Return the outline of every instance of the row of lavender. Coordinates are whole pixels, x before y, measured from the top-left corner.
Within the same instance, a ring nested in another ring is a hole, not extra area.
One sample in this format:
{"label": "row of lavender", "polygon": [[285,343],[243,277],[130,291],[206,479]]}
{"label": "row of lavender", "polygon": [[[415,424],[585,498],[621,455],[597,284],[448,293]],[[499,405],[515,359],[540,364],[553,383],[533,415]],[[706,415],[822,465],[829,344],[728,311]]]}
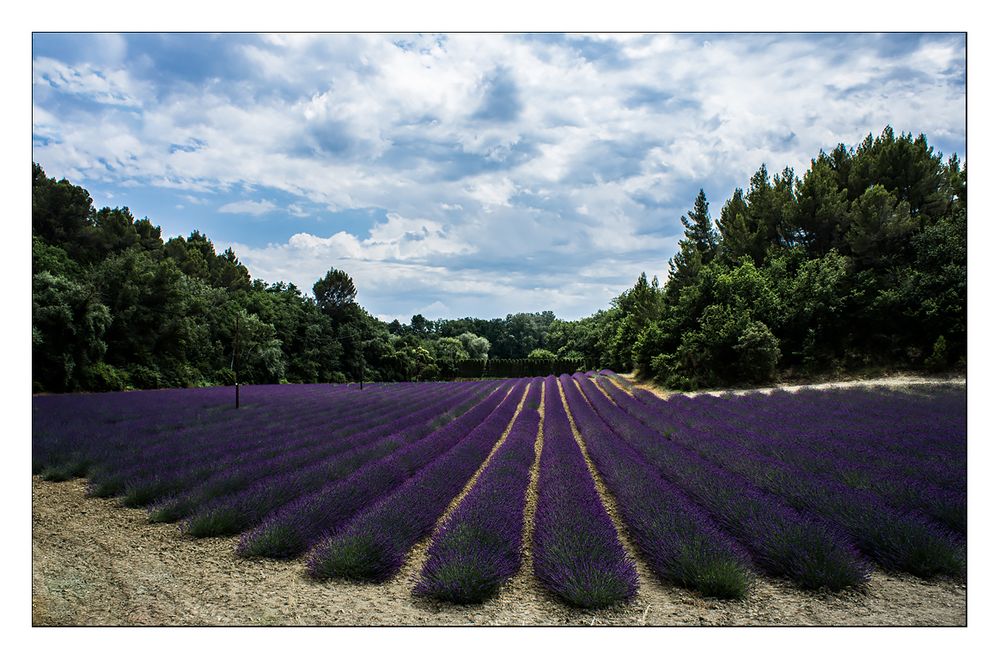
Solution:
{"label": "row of lavender", "polygon": [[[68,474],[85,474],[90,480],[89,493],[100,496],[122,496],[124,505],[149,506],[151,521],[158,522],[183,519],[183,529],[197,536],[234,534],[255,525],[272,511],[401,450],[465,413],[501,383],[484,382],[373,387],[362,392],[342,386],[249,387],[244,394],[245,405],[238,412],[224,407],[213,391],[200,391],[201,399],[191,392],[131,393],[82,397],[41,397],[34,399],[33,467],[45,477],[62,478]],[[76,424],[71,424],[69,413],[76,413]]]}
{"label": "row of lavender", "polygon": [[[538,431],[542,381],[527,381],[373,387],[363,395],[343,387],[302,388],[290,398],[289,389],[246,388],[242,411],[231,411],[215,391],[202,391],[204,399],[176,392],[152,396],[137,393],[92,397],[81,407],[78,398],[36,398],[34,464],[44,477],[57,479],[59,473],[87,475],[90,495],[121,496],[124,506],[148,505],[152,522],[181,521],[181,529],[193,536],[241,535],[236,549],[239,555],[288,558],[308,553],[309,572],[318,579],[339,576],[381,581],[399,569],[407,551],[433,528],[440,516],[482,465],[490,465],[457,514],[498,528],[506,537],[502,571],[491,578],[493,591],[519,566],[523,504]],[[482,512],[492,502],[506,505],[506,521]],[[509,498],[510,472],[519,465],[519,495]],[[496,563],[497,548],[490,548],[480,556],[485,563]],[[445,539],[460,535],[458,524],[446,528]],[[447,578],[449,569],[442,565],[436,574]],[[447,540],[433,546],[441,556]],[[424,573],[430,577],[435,564],[429,563]],[[585,528],[573,532],[585,539]],[[486,461],[495,448],[496,460]]]}
{"label": "row of lavender", "polygon": [[[691,481],[692,464],[717,473],[715,491],[725,491],[737,484],[757,502],[772,502],[766,507],[754,506],[755,511],[783,507],[825,529],[846,553],[853,547],[884,568],[909,572],[920,576],[963,575],[965,564],[965,434],[964,393],[955,390],[914,397],[892,392],[818,391],[725,397],[673,397],[666,401],[638,389],[630,396],[612,382],[603,379],[603,393],[591,380],[576,376],[595,409],[621,432],[643,447],[650,461],[683,486],[722,522],[729,517],[724,509],[733,507]],[[773,561],[766,561],[758,550],[757,561],[774,572],[783,572]],[[734,521],[730,531],[739,538],[739,530]],[[743,540],[753,554],[751,539]],[[751,535],[759,542],[763,534]]]}
{"label": "row of lavender", "polygon": [[533,545],[536,574],[558,597],[580,606],[603,606],[635,595],[637,575],[601,502],[571,428],[556,380],[552,378],[501,382],[374,387],[364,394],[342,387],[246,388],[243,408],[235,413],[219,392],[132,393],[91,397],[81,406],[78,398],[36,398],[34,464],[46,479],[81,473],[89,478],[91,496],[119,496],[124,506],[147,506],[152,522],[178,521],[189,536],[240,535],[236,550],[239,555],[289,558],[306,554],[309,574],[318,579],[338,577],[382,581],[397,572],[411,547],[428,534],[467,484],[474,485],[434,536],[417,593],[460,602],[479,602],[494,593],[521,568],[525,508],[532,465],[541,463]]}
{"label": "row of lavender", "polygon": [[[381,581],[396,573],[415,544],[427,535],[472,479],[472,487],[434,533],[416,593],[458,602],[479,602],[496,593],[521,567],[523,550],[531,553],[535,575],[552,593],[575,606],[600,607],[631,598],[638,588],[636,570],[589,474],[588,456],[608,491],[626,532],[653,572],[666,581],[719,597],[743,597],[758,571],[786,577],[807,588],[843,588],[865,582],[872,562],[921,575],[962,574],[964,565],[964,402],[958,395],[919,399],[897,395],[818,394],[660,399],[608,373],[594,379],[580,375],[500,382],[373,386],[362,393],[344,386],[249,387],[239,413],[219,391],[136,393],[35,399],[33,470],[50,479],[87,475],[92,495],[121,496],[125,505],[149,507],[151,522],[178,521],[190,536],[239,535],[239,555],[284,558],[306,555],[310,575]],[[530,547],[522,548],[531,468],[538,463],[537,502]],[[897,483],[895,498],[885,481]]]}

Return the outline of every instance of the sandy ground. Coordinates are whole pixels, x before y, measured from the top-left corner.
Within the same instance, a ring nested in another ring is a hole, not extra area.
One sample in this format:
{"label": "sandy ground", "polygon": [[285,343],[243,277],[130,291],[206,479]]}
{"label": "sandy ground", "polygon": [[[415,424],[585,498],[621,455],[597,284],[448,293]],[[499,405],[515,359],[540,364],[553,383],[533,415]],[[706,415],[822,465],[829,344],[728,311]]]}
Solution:
{"label": "sandy ground", "polygon": [[384,585],[310,581],[301,561],[285,562],[238,559],[233,553],[233,539],[182,540],[175,526],[146,524],[143,511],[118,507],[114,501],[84,497],[84,481],[49,483],[32,478],[33,521],[32,620],[35,625],[680,625],[966,625],[966,587],[951,581],[925,581],[910,576],[875,573],[867,589],[834,595],[804,592],[781,580],[760,579],[745,602],[728,602],[702,598],[689,591],[661,584],[640,563],[640,593],[634,602],[598,612],[578,611],[554,601],[524,569],[495,599],[479,606],[453,606],[417,598],[410,594],[426,550],[426,541],[415,548],[400,575]]}
{"label": "sandy ground", "polygon": [[[414,547],[401,573],[386,584],[374,585],[335,581],[318,583],[306,577],[302,561],[243,560],[233,554],[233,539],[183,539],[174,525],[147,524],[144,511],[119,507],[115,501],[85,497],[85,482],[48,483],[32,477],[32,620],[34,625],[731,625],[947,625],[966,626],[966,585],[952,580],[923,580],[910,576],[876,572],[866,588],[835,594],[806,592],[785,581],[760,577],[746,601],[732,602],[703,598],[687,590],[663,584],[639,561],[640,590],[636,600],[598,612],[576,610],[557,601],[541,588],[530,572],[530,555],[526,547],[522,571],[492,600],[479,606],[454,606],[412,596],[411,592],[427,554],[428,539]],[[618,525],[627,549],[635,556],[635,550],[624,535],[613,502],[599,482],[601,494]],[[533,488],[529,490],[528,516],[534,508]],[[531,481],[537,477],[537,455]]]}
{"label": "sandy ground", "polygon": [[670,395],[683,394],[694,396],[705,394],[715,395],[730,394],[744,394],[754,392],[770,392],[776,390],[796,391],[804,388],[819,389],[854,387],[887,387],[897,389],[910,389],[923,386],[935,386],[966,387],[967,383],[965,376],[935,377],[905,374],[863,379],[816,382],[804,384],[800,383],[780,383],[772,387],[740,389],[700,390],[692,392],[681,392],[677,390],[670,390],[649,382],[638,382],[633,374],[620,374],[626,379],[665,398]]}
{"label": "sandy ground", "polygon": [[[454,606],[412,596],[411,592],[426,558],[428,539],[415,546],[400,574],[386,584],[374,585],[335,581],[319,583],[306,577],[302,561],[244,560],[233,555],[234,539],[192,539],[181,537],[176,526],[147,524],[144,511],[119,507],[115,501],[85,497],[85,482],[48,483],[32,477],[32,620],[34,625],[732,625],[966,625],[966,585],[952,580],[923,580],[910,576],[876,572],[866,588],[835,594],[806,592],[785,581],[760,577],[746,601],[732,602],[703,598],[687,590],[665,585],[639,560],[640,591],[634,602],[595,612],[573,609],[547,595],[531,574],[528,541],[532,530],[526,528],[523,570],[493,600],[478,606]],[[636,552],[624,533],[613,502],[598,479],[599,490],[632,556]],[[865,383],[903,387],[931,380],[898,377]],[[541,439],[539,433],[527,511],[531,521]],[[948,379],[943,383],[963,385],[965,380]]]}

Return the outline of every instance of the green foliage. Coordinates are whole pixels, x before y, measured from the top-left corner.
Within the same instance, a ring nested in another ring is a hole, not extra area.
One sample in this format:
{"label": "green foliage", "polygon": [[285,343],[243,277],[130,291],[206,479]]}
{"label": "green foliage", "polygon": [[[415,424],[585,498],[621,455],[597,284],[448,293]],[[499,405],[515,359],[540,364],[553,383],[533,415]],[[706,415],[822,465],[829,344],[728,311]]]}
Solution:
{"label": "green foliage", "polygon": [[[211,286],[234,291],[247,289],[250,285],[249,273],[229,247],[222,255],[216,254],[213,242],[196,230],[186,240],[180,236],[170,239],[163,247],[164,253],[174,261],[179,269],[187,276],[198,279]],[[159,228],[155,228],[155,235],[159,238]]]}
{"label": "green foliage", "polygon": [[925,366],[932,371],[943,371],[948,367],[947,343],[944,337],[939,335],[933,346],[931,354],[925,361]]}
{"label": "green foliage", "polygon": [[649,323],[641,330],[632,350],[632,360],[638,371],[640,376],[645,377],[655,376],[656,371],[653,362],[661,353],[663,347],[670,341],[666,322],[662,320],[654,320]]}
{"label": "green foliage", "polygon": [[348,314],[349,306],[353,304],[357,291],[352,279],[346,272],[336,269],[330,269],[325,276],[314,284],[313,290],[318,307],[335,321],[340,321]]}
{"label": "green foliage", "polygon": [[479,360],[465,360],[459,363],[458,376],[465,378],[514,378],[538,376],[569,374],[585,370],[588,366],[582,361],[566,358],[544,359],[510,359],[502,358],[483,361]]}
{"label": "green foliage", "polygon": [[432,341],[433,353],[439,370],[443,377],[448,378],[456,376],[458,372],[458,365],[460,361],[469,359],[469,353],[465,351],[462,343],[458,338],[446,337],[442,337]]}
{"label": "green foliage", "polygon": [[38,389],[65,391],[86,387],[88,379],[88,368],[103,359],[107,348],[105,334],[113,320],[108,307],[101,303],[96,290],[87,284],[42,270],[32,277],[32,345],[33,381],[39,385]]}
{"label": "green foliage", "polygon": [[895,135],[889,127],[878,137],[868,136],[855,150],[840,145],[829,154],[821,153],[799,181],[788,168],[771,178],[763,166],[754,174],[745,193],[738,187],[720,211],[717,240],[708,229],[708,203],[701,192],[682,224],[685,231],[677,253],[669,262],[670,277],[665,286],[665,306],[652,314],[637,313],[633,300],[647,289],[642,280],[616,300],[601,331],[602,364],[621,371],[633,367],[641,374],[679,388],[768,382],[782,369],[813,371],[855,369],[878,364],[942,369],[964,361],[966,341],[966,170],[955,155],[945,163],[922,136]]}
{"label": "green foliage", "polygon": [[408,323],[378,321],[356,302],[357,289],[348,273],[331,268],[306,296],[292,284],[254,281],[231,248],[217,254],[211,239],[197,231],[163,241],[160,228],[126,208],[93,208],[89,192],[64,180],[51,179],[33,163],[32,208],[32,378],[34,390],[117,389],[227,384],[241,382],[329,382],[535,375],[598,368],[631,371],[680,389],[769,382],[782,370],[823,371],[895,365],[941,370],[965,363],[967,292],[966,166],[955,155],[946,161],[928,145],[925,136],[897,135],[888,127],[877,137],[869,135],[855,149],[841,145],[817,156],[799,180],[788,167],[774,176],[762,167],[724,203],[714,227],[704,190],[681,222],[684,232],[664,286],[644,273],[605,310],[575,321],[558,320],[551,311],[509,314],[502,318],[430,320],[417,313]]}
{"label": "green foliage", "polygon": [[736,379],[745,379],[748,383],[757,384],[769,382],[774,375],[781,353],[778,340],[767,326],[762,321],[751,321],[743,327],[733,347],[738,357],[735,366]]}
{"label": "green foliage", "polygon": [[463,350],[468,354],[468,359],[483,360],[487,358],[491,347],[489,340],[484,337],[480,337],[468,331],[461,334],[456,338],[461,342]]}
{"label": "green foliage", "polygon": [[663,316],[665,309],[665,297],[656,277],[649,281],[643,272],[634,286],[621,294],[613,301],[611,309],[608,314],[601,338],[603,352],[602,359],[612,370],[626,372],[633,369],[632,352],[640,334],[647,324]]}
{"label": "green foliage", "polygon": [[699,330],[685,332],[677,349],[652,366],[654,371],[665,377],[668,384],[684,389],[724,383],[758,384],[767,382],[774,374],[780,355],[778,340],[764,322],[753,319],[748,310],[719,304],[709,305],[701,316]]}
{"label": "green foliage", "polygon": [[123,370],[114,367],[103,362],[97,362],[86,369],[86,388],[95,391],[117,391],[128,389],[129,385],[129,374]]}
{"label": "green foliage", "polygon": [[38,163],[33,163],[32,198],[32,234],[48,244],[66,248],[74,260],[84,256],[81,239],[91,225],[92,201],[86,190],[70,183],[65,179],[58,181],[48,178]]}
{"label": "green foliage", "polygon": [[669,277],[666,289],[666,297],[672,302],[676,302],[679,290],[692,283],[700,270],[715,258],[719,242],[718,232],[714,229],[709,212],[709,205],[704,190],[700,190],[696,198],[693,209],[687,213],[687,217],[682,217],[681,222],[684,228],[684,236],[679,243],[679,251],[668,263]]}

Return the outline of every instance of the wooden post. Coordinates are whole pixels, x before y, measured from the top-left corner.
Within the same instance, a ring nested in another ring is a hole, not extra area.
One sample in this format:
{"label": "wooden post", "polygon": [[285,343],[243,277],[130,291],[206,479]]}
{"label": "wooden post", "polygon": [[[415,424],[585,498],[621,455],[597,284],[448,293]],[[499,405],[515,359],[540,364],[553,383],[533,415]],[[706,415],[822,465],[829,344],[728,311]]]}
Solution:
{"label": "wooden post", "polygon": [[235,406],[238,410],[240,406],[240,392],[239,375],[238,371],[239,367],[239,341],[240,319],[239,313],[237,313],[236,324],[236,329],[234,343],[234,348],[233,365],[235,385]]}
{"label": "wooden post", "polygon": [[359,342],[361,345],[361,364],[360,385],[359,389],[363,391],[363,387],[365,366],[365,362],[363,342]]}

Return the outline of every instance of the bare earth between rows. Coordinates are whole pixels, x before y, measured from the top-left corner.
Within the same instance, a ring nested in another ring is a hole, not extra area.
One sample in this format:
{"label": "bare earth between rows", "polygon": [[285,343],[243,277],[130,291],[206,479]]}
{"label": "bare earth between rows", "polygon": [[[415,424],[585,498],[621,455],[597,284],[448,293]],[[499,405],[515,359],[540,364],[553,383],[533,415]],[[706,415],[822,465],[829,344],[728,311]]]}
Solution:
{"label": "bare earth between rows", "polygon": [[182,539],[175,525],[149,525],[144,511],[119,507],[114,500],[85,497],[85,481],[51,483],[32,477],[32,623],[40,625],[609,625],[966,625],[966,586],[952,579],[928,580],[876,571],[867,587],[837,594],[809,593],[781,580],[759,577],[746,601],[722,601],[701,597],[687,590],[665,585],[640,564],[641,580],[638,597],[630,603],[595,612],[574,609],[559,602],[544,591],[531,574],[529,562],[496,598],[481,605],[455,606],[412,596],[428,540],[413,549],[401,573],[383,585],[360,584],[337,580],[320,583],[308,579],[301,562],[238,559],[233,553],[233,539]]}

